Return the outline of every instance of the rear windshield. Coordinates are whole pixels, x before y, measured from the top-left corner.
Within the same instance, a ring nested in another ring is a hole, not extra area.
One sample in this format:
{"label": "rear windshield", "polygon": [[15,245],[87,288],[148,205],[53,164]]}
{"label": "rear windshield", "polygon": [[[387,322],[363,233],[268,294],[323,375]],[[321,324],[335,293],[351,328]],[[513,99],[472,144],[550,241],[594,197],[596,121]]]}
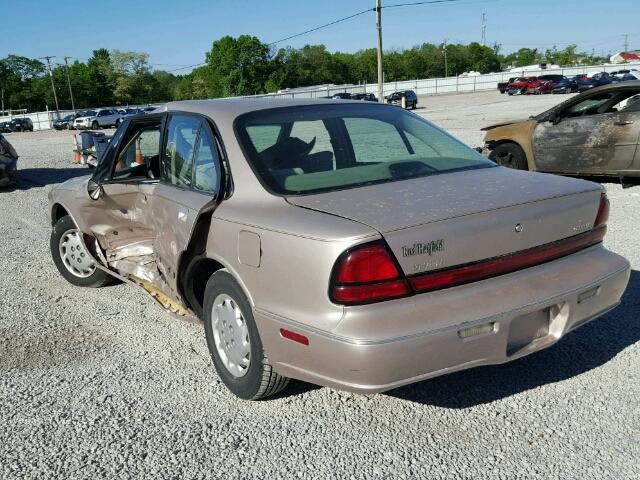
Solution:
{"label": "rear windshield", "polygon": [[279,108],[253,112],[240,116],[235,123],[236,133],[254,171],[264,185],[275,194],[296,195],[350,188],[371,184],[396,181],[460,170],[491,167],[495,165],[473,150],[423,119],[398,107],[373,104],[330,104]]}

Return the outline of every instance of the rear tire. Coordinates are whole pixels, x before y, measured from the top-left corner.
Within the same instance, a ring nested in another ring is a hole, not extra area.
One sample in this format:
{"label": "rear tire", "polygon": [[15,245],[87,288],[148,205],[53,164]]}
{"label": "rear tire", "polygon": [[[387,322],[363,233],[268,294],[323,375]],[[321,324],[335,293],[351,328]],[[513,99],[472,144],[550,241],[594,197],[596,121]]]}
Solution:
{"label": "rear tire", "polygon": [[489,155],[489,159],[502,166],[520,170],[528,170],[527,160],[524,152],[520,146],[514,143],[508,142],[510,143],[503,143],[498,145],[492,149]]}
{"label": "rear tire", "polygon": [[221,380],[230,391],[240,398],[248,400],[257,400],[276,394],[288,385],[289,379],[276,373],[266,358],[250,305],[237,281],[225,270],[220,270],[212,275],[206,284],[203,311],[206,341],[216,370]]}
{"label": "rear tire", "polygon": [[70,283],[76,286],[97,288],[114,282],[115,278],[91,264],[93,264],[92,258],[81,243],[78,236],[82,235],[70,216],[64,216],[55,223],[50,238],[50,247],[53,260],[60,274]]}

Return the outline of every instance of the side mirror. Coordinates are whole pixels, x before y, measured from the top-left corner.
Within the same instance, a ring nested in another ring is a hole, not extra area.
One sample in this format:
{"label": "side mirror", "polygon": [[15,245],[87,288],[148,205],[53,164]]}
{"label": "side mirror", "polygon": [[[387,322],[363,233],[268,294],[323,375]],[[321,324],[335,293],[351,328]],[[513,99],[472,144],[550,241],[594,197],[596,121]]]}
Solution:
{"label": "side mirror", "polygon": [[555,125],[559,124],[561,120],[561,116],[559,114],[555,113],[554,113],[547,119],[554,125]]}
{"label": "side mirror", "polygon": [[88,181],[87,188],[87,192],[89,197],[93,200],[98,200],[101,196],[103,192],[103,186],[91,179]]}

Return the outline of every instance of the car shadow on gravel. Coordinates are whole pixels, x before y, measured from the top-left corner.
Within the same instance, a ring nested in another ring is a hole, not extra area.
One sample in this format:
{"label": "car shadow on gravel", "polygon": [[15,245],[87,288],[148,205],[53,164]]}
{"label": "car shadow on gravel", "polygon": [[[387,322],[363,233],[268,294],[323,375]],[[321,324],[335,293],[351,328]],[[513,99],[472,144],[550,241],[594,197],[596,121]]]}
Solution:
{"label": "car shadow on gravel", "polygon": [[632,270],[630,280],[620,306],[602,317],[569,334],[552,347],[507,364],[475,368],[410,385],[387,392],[390,396],[419,403],[454,409],[462,409],[493,402],[544,385],[561,381],[585,373],[606,363],[626,348],[640,341],[640,322],[638,316],[640,309],[640,271]]}
{"label": "car shadow on gravel", "polygon": [[40,188],[49,185],[58,184],[76,177],[92,174],[93,170],[86,167],[75,167],[70,168],[35,168],[19,169],[17,175],[17,184],[11,189],[16,190],[28,190],[32,188]]}

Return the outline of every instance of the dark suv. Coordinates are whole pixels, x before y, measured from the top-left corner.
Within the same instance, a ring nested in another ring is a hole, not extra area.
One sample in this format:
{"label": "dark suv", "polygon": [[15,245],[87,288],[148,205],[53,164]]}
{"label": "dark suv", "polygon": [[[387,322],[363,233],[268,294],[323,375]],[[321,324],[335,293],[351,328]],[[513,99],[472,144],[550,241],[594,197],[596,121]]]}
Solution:
{"label": "dark suv", "polygon": [[17,118],[10,121],[9,127],[12,132],[16,132],[29,131],[33,132],[34,128],[31,119],[27,118]]}
{"label": "dark suv", "polygon": [[389,95],[385,96],[387,103],[397,105],[402,105],[402,99],[404,96],[405,102],[405,108],[410,109],[415,109],[418,103],[418,99],[416,93],[410,89],[405,91],[401,91],[395,92]]}
{"label": "dark suv", "polygon": [[374,94],[370,93],[357,93],[351,95],[351,99],[354,100],[358,100],[376,102],[378,101]]}

